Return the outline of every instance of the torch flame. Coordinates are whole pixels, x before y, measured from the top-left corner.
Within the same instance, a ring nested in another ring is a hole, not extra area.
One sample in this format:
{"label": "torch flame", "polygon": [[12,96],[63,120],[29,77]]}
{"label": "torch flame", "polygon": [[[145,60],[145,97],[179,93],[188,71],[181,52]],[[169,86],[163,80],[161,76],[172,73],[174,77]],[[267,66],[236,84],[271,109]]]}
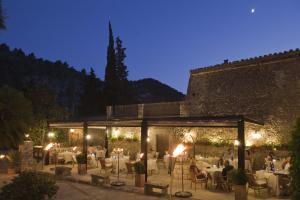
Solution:
{"label": "torch flame", "polygon": [[186,148],[183,144],[179,144],[175,149],[173,152],[173,157],[176,157],[182,153]]}
{"label": "torch flame", "polygon": [[53,143],[49,143],[45,148],[46,151],[51,149],[54,145]]}

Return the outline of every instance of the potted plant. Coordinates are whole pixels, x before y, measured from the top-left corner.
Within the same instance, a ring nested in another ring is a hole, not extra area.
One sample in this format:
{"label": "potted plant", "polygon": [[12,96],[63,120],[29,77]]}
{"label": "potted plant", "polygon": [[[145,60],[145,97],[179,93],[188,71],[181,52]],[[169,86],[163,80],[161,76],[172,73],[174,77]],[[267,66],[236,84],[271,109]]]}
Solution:
{"label": "potted plant", "polygon": [[247,178],[245,170],[241,169],[233,169],[228,173],[228,177],[232,183],[234,187],[235,195],[235,200],[247,200],[247,195],[246,188]]}
{"label": "potted plant", "polygon": [[78,174],[83,175],[87,173],[86,157],[86,155],[82,153],[80,155],[79,153],[76,157],[77,162],[78,166]]}
{"label": "potted plant", "polygon": [[144,164],[140,161],[135,163],[134,162],[135,175],[135,186],[138,187],[144,187],[145,179],[145,169]]}

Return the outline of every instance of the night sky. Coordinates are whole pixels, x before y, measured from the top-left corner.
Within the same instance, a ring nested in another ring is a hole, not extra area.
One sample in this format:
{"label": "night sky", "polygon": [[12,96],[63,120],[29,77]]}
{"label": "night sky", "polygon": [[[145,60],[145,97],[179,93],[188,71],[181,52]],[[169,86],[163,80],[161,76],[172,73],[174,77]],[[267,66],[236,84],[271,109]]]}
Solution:
{"label": "night sky", "polygon": [[[2,0],[5,11],[7,30],[0,32],[0,43],[6,43],[12,48],[21,48],[27,53],[34,52],[36,56],[54,61],[59,60],[65,61],[77,69],[93,67],[99,77],[103,79],[106,60],[106,52],[108,41],[108,21],[111,20],[115,38],[119,34],[127,50],[127,57],[126,61],[129,71],[129,79],[134,80],[149,77],[157,79],[185,93],[187,88],[189,73],[190,69],[221,63],[225,59],[233,60],[261,55],[300,47],[300,0],[179,0],[59,0]],[[254,8],[255,12],[250,11]]]}

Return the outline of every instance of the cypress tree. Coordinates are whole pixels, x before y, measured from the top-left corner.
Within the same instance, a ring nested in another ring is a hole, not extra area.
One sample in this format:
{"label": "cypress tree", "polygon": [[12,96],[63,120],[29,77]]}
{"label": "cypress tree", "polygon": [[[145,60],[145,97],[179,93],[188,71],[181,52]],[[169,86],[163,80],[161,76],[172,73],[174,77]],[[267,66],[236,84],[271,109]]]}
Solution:
{"label": "cypress tree", "polygon": [[109,42],[107,50],[107,62],[105,70],[105,74],[104,93],[105,97],[106,101],[105,100],[106,105],[115,105],[117,102],[118,91],[117,88],[117,74],[115,58],[114,40],[113,33],[111,24],[109,21]]}
{"label": "cypress tree", "polygon": [[126,104],[131,102],[130,99],[129,89],[128,76],[128,72],[127,67],[124,62],[124,61],[126,57],[126,53],[125,52],[126,48],[124,48],[122,44],[122,40],[118,37],[116,39],[116,59],[115,57],[116,63],[116,67],[118,83],[119,96],[118,101],[119,104]]}

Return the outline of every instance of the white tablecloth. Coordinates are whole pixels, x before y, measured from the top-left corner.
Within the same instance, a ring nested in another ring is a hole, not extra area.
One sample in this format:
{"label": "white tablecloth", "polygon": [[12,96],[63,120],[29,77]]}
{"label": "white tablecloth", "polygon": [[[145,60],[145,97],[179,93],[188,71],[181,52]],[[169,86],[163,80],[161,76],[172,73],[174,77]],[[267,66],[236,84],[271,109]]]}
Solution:
{"label": "white tablecloth", "polygon": [[94,166],[98,166],[97,165],[96,159],[94,154],[88,154],[87,157],[88,161],[88,165],[91,166],[96,167]]}
{"label": "white tablecloth", "polygon": [[64,159],[64,162],[67,163],[74,162],[72,161],[76,162],[76,158],[75,155],[76,157],[75,153],[69,152],[60,152],[62,153],[58,153],[58,158],[60,158]]}
{"label": "white tablecloth", "polygon": [[157,167],[156,159],[148,159],[147,162],[147,169],[148,171],[152,171],[152,170],[157,172],[158,168]]}
{"label": "white tablecloth", "polygon": [[279,176],[282,175],[288,175],[288,171],[283,170],[275,171],[275,173],[271,172],[268,172],[264,170],[258,170],[260,171],[256,171],[256,176],[258,179],[262,179],[263,178],[267,179],[267,183],[269,188],[271,188],[274,193],[275,193],[278,197],[280,192],[279,187]]}
{"label": "white tablecloth", "polygon": [[[124,163],[129,162],[129,157],[121,157],[123,158],[119,158],[119,166],[119,170],[126,170],[126,164]],[[117,170],[118,168],[118,159],[117,157],[113,157],[115,158],[112,158],[113,167]]]}

